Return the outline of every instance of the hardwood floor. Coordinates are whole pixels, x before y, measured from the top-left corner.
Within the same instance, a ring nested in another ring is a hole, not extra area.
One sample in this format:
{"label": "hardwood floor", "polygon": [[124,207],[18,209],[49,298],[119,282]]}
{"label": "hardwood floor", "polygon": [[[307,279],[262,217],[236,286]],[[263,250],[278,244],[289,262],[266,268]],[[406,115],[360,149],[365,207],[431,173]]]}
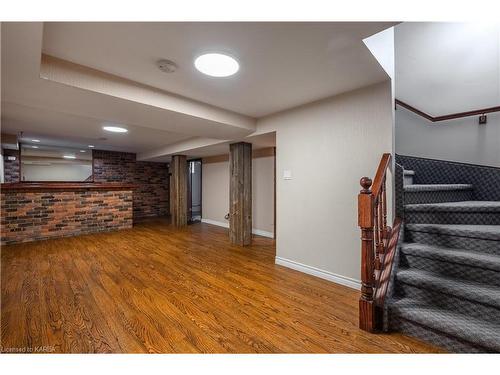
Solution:
{"label": "hardwood floor", "polygon": [[86,353],[91,352],[226,353],[258,353],[417,352],[439,352],[436,348],[399,334],[369,334],[357,328],[357,291],[282,267],[274,264],[274,240],[255,236],[252,247],[242,248],[230,245],[226,229],[204,224],[196,224],[183,229],[175,229],[163,220],[137,224],[133,229],[110,233],[97,234],[2,247],[1,259],[1,344],[3,352],[32,351]]}

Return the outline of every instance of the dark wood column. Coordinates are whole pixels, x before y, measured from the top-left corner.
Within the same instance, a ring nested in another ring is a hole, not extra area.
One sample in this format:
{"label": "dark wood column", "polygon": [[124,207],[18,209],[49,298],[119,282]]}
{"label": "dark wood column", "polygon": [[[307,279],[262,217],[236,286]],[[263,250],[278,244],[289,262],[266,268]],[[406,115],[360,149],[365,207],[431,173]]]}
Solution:
{"label": "dark wood column", "polygon": [[251,244],[252,218],[252,145],[249,143],[241,142],[230,145],[230,217],[229,222],[230,226],[229,233],[231,243],[243,246]]}
{"label": "dark wood column", "polygon": [[187,160],[185,155],[174,155],[170,164],[170,209],[172,224],[178,227],[187,226]]}

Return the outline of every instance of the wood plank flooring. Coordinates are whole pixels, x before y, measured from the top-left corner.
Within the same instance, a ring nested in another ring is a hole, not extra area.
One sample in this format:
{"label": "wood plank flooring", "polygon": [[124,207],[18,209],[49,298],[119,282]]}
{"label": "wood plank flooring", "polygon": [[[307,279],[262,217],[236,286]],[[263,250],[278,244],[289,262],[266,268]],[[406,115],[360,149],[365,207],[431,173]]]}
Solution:
{"label": "wood plank flooring", "polygon": [[3,247],[1,257],[1,344],[3,352],[32,351],[75,353],[111,352],[148,353],[325,353],[440,352],[436,348],[399,334],[370,334],[357,329],[358,291],[273,264],[276,250],[272,239],[254,237],[252,246],[244,248],[230,245],[226,229],[206,224],[197,224],[177,230],[162,219],[139,224],[129,230],[44,241]]}

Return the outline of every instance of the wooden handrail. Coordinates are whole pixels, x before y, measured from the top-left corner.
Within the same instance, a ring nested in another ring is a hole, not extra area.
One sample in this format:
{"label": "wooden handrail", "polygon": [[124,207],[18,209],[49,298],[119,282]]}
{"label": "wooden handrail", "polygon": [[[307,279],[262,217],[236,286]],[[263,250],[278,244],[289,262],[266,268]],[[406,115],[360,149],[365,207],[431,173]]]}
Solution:
{"label": "wooden handrail", "polygon": [[389,153],[384,153],[377,169],[375,177],[373,182],[372,189],[372,193],[374,196],[378,196],[380,192],[383,183],[391,160],[391,154]]}
{"label": "wooden handrail", "polygon": [[386,182],[392,154],[386,153],[382,157],[377,170],[374,181],[367,177],[361,178],[360,182],[362,189],[358,196],[358,224],[361,229],[361,296],[359,302],[359,325],[361,329],[371,332],[381,329],[383,305],[387,291],[393,261],[398,241],[401,224],[401,220],[395,219],[392,230],[387,224],[387,205]]}
{"label": "wooden handrail", "polygon": [[491,107],[475,110],[450,114],[439,116],[434,117],[396,98],[395,101],[396,105],[403,107],[432,122],[437,122],[454,119],[473,116],[487,114],[485,113],[500,112],[500,106]]}

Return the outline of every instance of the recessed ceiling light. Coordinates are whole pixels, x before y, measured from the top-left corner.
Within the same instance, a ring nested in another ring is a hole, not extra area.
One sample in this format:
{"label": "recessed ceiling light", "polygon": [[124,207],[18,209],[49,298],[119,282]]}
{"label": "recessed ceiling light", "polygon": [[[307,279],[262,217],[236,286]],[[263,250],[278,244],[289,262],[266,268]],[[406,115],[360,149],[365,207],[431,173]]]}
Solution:
{"label": "recessed ceiling light", "polygon": [[37,149],[40,147],[38,146],[33,145],[32,147],[31,145],[32,148]]}
{"label": "recessed ceiling light", "polygon": [[236,73],[239,69],[239,65],[237,61],[233,58],[227,55],[216,53],[209,53],[200,56],[196,58],[194,64],[197,70],[207,75],[215,77],[227,77],[232,75]]}
{"label": "recessed ceiling light", "polygon": [[76,159],[76,156],[72,155],[64,155],[63,158],[68,159]]}
{"label": "recessed ceiling light", "polygon": [[33,139],[30,141],[37,143],[39,143],[41,141],[37,139]]}
{"label": "recessed ceiling light", "polygon": [[92,145],[88,145],[89,148],[94,148],[96,146]]}
{"label": "recessed ceiling light", "polygon": [[80,150],[81,153],[85,153],[87,151],[85,150]]}
{"label": "recessed ceiling light", "polygon": [[128,132],[128,130],[124,128],[115,126],[103,126],[103,129],[106,131],[118,133],[124,133]]}

